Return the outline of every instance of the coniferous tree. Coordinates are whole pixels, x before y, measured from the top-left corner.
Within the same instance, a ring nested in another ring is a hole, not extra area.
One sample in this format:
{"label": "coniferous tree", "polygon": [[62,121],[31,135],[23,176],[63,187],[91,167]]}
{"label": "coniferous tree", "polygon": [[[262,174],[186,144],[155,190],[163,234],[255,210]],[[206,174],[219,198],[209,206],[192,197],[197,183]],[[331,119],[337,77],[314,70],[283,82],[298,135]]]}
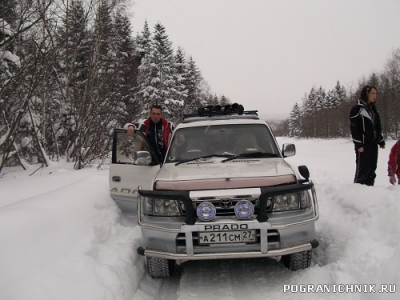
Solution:
{"label": "coniferous tree", "polygon": [[60,149],[63,154],[69,155],[67,151],[70,150],[76,139],[76,131],[79,120],[86,103],[85,99],[89,74],[91,55],[91,48],[90,41],[91,35],[88,26],[88,15],[84,8],[81,0],[71,1],[69,8],[67,6],[62,26],[59,27],[56,39],[59,52],[56,64],[57,74],[57,81],[59,84],[59,94],[54,96],[59,99],[58,103],[59,107],[54,107],[53,120],[53,132],[60,140]]}
{"label": "coniferous tree", "polygon": [[177,86],[172,45],[170,41],[163,25],[158,22],[155,26],[154,36],[150,45],[149,53],[146,53],[138,72],[138,82],[137,99],[142,103],[142,118],[146,118],[150,107],[154,104],[161,105],[164,109],[163,113],[166,118],[174,120],[175,111],[179,111],[179,107],[183,106],[183,100],[180,100],[179,92],[183,87]]}
{"label": "coniferous tree", "polygon": [[315,137],[315,128],[316,110],[317,112],[316,105],[316,92],[314,88],[312,88],[305,103],[304,104],[303,112],[302,131],[301,129],[302,136],[310,138],[311,137]]}
{"label": "coniferous tree", "polygon": [[132,116],[139,106],[134,99],[134,89],[136,85],[137,71],[138,64],[137,63],[137,57],[135,43],[132,37],[131,25],[127,16],[120,11],[118,11],[115,17],[115,23],[114,27],[115,35],[115,50],[116,62],[115,67],[117,74],[117,97],[124,103],[127,110],[127,118],[120,118],[124,116],[122,114],[116,121],[121,124],[132,121]]}
{"label": "coniferous tree", "polygon": [[121,117],[121,120],[126,118],[126,107],[124,103],[121,99],[118,88],[117,60],[115,49],[115,32],[112,17],[112,10],[107,0],[101,0],[97,10],[94,26],[93,40],[90,63],[90,73],[86,82],[84,104],[79,112],[79,121],[76,126],[77,138],[75,139],[73,151],[71,155],[74,159],[76,168],[81,168],[92,159],[97,157],[106,155],[110,149],[111,137],[111,130],[119,123],[117,118]]}
{"label": "coniferous tree", "polygon": [[174,122],[176,122],[175,115],[184,104],[184,87],[181,80],[178,80],[176,74],[176,70],[172,45],[167,34],[164,26],[159,23],[155,25],[154,39],[153,42],[155,46],[159,73],[159,86],[160,98],[155,101],[159,102],[164,108],[165,117],[170,119]]}
{"label": "coniferous tree", "polygon": [[177,108],[174,122],[179,123],[182,119],[183,115],[188,113],[190,110],[188,101],[188,85],[187,87],[188,79],[187,81],[188,73],[188,68],[184,54],[183,50],[178,46],[174,59],[175,75],[175,79],[177,83],[177,88],[181,89],[177,93],[179,96],[179,100],[183,101],[184,105]]}
{"label": "coniferous tree", "polygon": [[348,116],[347,114],[342,112],[341,107],[346,101],[347,97],[347,92],[345,88],[341,85],[338,80],[337,83],[333,91],[332,96],[332,102],[330,106],[332,111],[330,114],[331,116],[331,137],[343,137],[347,134],[348,130],[347,128]]}
{"label": "coniferous tree", "polygon": [[340,106],[345,100],[347,95],[346,90],[343,86],[341,86],[339,81],[337,81],[337,83],[334,89],[333,97],[331,107],[333,107],[335,108]]}
{"label": "coniferous tree", "polygon": [[393,52],[391,57],[388,60],[386,64],[385,69],[382,75],[382,87],[384,90],[379,91],[379,99],[381,99],[380,105],[382,117],[385,121],[384,127],[384,131],[387,132],[390,137],[397,139],[400,137],[400,114],[392,112],[400,112],[400,49],[396,50],[398,51]]}
{"label": "coniferous tree", "polygon": [[151,41],[152,37],[151,32],[148,25],[147,20],[146,20],[143,28],[141,33],[137,35],[136,40],[137,48],[137,52],[140,54],[141,58],[145,56],[146,54],[150,52]]}
{"label": "coniferous tree", "polygon": [[289,121],[288,120],[289,137],[296,137],[300,135],[301,131],[301,118],[302,112],[298,103],[296,103],[293,108],[290,114]]}
{"label": "coniferous tree", "polygon": [[203,79],[201,73],[198,68],[193,58],[190,56],[188,61],[186,71],[187,69],[185,85],[187,90],[187,97],[185,103],[185,113],[191,113],[195,110],[202,105],[201,87],[201,83]]}
{"label": "coniferous tree", "polygon": [[392,121],[389,112],[388,106],[390,103],[390,85],[389,78],[383,75],[381,75],[381,79],[380,80],[381,84],[380,89],[378,92],[379,97],[378,102],[379,100],[379,111],[382,124],[382,132],[387,133],[383,135],[386,138],[390,136],[389,132],[392,130],[388,129],[391,127]]}
{"label": "coniferous tree", "polygon": [[322,117],[324,118],[323,123],[324,121],[324,135],[327,139],[328,138],[332,137],[337,128],[338,120],[334,114],[334,110],[337,105],[336,101],[337,101],[335,90],[331,90],[326,93],[326,98],[325,96],[326,101],[324,110],[322,112]]}
{"label": "coniferous tree", "polygon": [[219,101],[219,105],[223,106],[229,104],[230,102],[228,98],[224,95],[222,95]]}
{"label": "coniferous tree", "polygon": [[319,111],[327,107],[326,99],[326,95],[325,91],[321,86],[316,93],[315,106],[316,110]]}
{"label": "coniferous tree", "polygon": [[316,111],[314,113],[314,137],[327,137],[328,133],[328,128],[329,124],[326,121],[328,104],[325,90],[321,87],[317,90],[316,94],[315,107]]}

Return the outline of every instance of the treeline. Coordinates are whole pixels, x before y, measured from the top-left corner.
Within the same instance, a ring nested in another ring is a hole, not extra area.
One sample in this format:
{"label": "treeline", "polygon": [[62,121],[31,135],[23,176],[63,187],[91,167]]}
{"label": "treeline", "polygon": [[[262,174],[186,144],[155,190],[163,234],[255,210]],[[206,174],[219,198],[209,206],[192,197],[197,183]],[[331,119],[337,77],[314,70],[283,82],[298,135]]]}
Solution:
{"label": "treeline", "polygon": [[194,59],[179,48],[175,51],[163,25],[158,22],[151,31],[146,21],[142,30],[134,36],[126,10],[124,0],[0,0],[0,173],[4,166],[20,164],[24,169],[28,164],[41,163],[46,166],[51,161],[63,157],[75,163],[75,168],[79,169],[94,160],[106,157],[111,149],[112,129],[129,121],[147,117],[149,105],[160,104],[166,109],[164,113],[167,118],[177,123],[185,113],[191,113],[199,104],[226,104],[229,98],[212,96]]}
{"label": "treeline", "polygon": [[356,104],[360,94],[361,89],[367,84],[373,85],[378,88],[378,96],[376,105],[381,117],[383,134],[386,139],[400,139],[400,49],[394,51],[381,72],[372,74],[368,77],[363,79],[355,86],[345,87],[338,81],[335,87],[327,91],[323,87],[315,88],[311,88],[310,92],[303,99],[301,104],[296,103],[292,109],[289,118],[280,124],[275,132],[278,135],[284,135],[292,137],[309,138],[329,138],[350,137],[349,113],[352,106]]}

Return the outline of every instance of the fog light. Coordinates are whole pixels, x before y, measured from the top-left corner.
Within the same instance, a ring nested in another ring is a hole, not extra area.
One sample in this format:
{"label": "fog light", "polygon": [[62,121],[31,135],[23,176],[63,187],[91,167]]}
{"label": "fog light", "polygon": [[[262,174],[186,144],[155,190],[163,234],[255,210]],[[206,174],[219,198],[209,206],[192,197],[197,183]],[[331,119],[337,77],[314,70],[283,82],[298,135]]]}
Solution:
{"label": "fog light", "polygon": [[240,200],[235,206],[235,212],[236,216],[240,219],[248,219],[253,215],[254,211],[254,207],[252,203],[250,201],[246,200]]}
{"label": "fog light", "polygon": [[212,203],[208,202],[202,202],[202,203],[198,205],[197,210],[196,208],[197,216],[203,221],[209,221],[213,219],[215,217],[216,213],[216,209],[214,205]]}

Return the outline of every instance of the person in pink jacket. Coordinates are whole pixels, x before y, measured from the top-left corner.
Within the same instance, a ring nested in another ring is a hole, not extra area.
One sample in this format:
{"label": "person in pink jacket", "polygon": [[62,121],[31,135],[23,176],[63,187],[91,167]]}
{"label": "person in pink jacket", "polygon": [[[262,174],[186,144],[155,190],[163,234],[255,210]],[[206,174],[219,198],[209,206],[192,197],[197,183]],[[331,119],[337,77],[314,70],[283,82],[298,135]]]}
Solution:
{"label": "person in pink jacket", "polygon": [[396,182],[396,174],[397,176],[397,181],[400,185],[400,140],[396,142],[396,143],[391,149],[389,157],[388,166],[388,172],[389,180],[391,184],[395,184]]}

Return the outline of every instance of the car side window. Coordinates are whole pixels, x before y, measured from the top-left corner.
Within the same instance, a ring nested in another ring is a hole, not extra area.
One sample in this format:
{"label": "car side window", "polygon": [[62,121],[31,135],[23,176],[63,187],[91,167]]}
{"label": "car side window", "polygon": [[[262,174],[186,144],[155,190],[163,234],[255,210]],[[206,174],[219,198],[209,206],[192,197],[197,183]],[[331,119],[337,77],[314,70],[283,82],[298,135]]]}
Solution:
{"label": "car side window", "polygon": [[143,151],[151,152],[150,148],[148,144],[140,134],[135,134],[133,137],[124,132],[119,132],[117,135],[116,151],[115,152],[116,156],[115,159],[115,163],[128,164],[137,164],[138,158],[142,157]]}

